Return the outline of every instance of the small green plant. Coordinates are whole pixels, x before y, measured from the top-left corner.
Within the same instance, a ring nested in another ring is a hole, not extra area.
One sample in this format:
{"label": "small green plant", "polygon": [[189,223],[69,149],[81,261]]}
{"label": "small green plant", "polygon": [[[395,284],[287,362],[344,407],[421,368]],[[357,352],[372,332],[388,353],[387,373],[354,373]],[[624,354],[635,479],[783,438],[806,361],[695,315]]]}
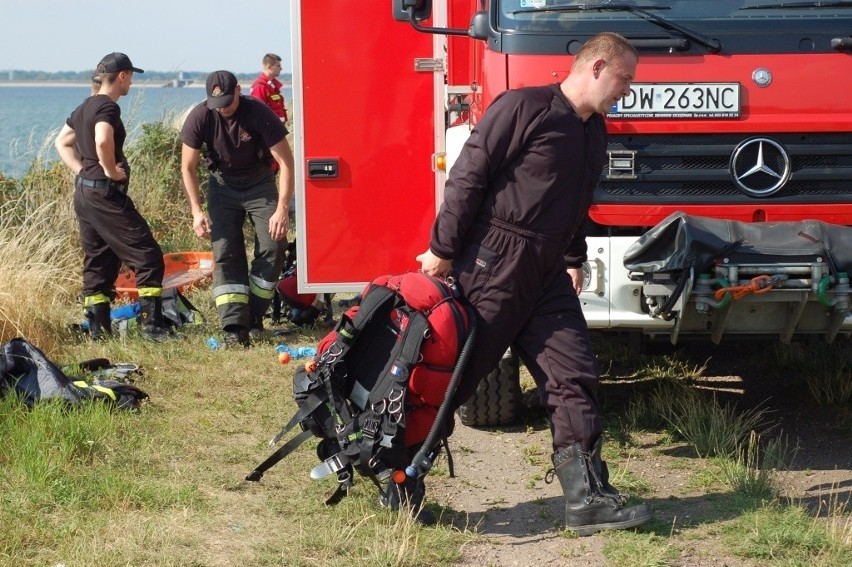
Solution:
{"label": "small green plant", "polygon": [[852,399],[852,339],[840,337],[831,344],[821,344],[807,345],[801,344],[785,345],[785,348],[775,347],[774,365],[777,373],[790,374],[800,377],[805,382],[812,397],[819,405],[839,405],[848,404]]}
{"label": "small green plant", "polygon": [[699,366],[693,365],[688,362],[681,359],[677,356],[664,356],[662,359],[652,358],[643,366],[637,370],[637,374],[645,378],[660,379],[668,379],[689,382],[700,378],[706,369],[706,362]]}
{"label": "small green plant", "polygon": [[[835,566],[852,564],[852,548],[847,540],[843,541],[843,528],[838,534],[819,520],[811,517],[803,506],[785,506],[775,504],[764,506],[743,514],[725,527],[724,531],[726,540],[730,549],[739,556],[757,561],[761,565],[812,565]],[[833,514],[832,518],[841,518]]]}
{"label": "small green plant", "polygon": [[533,466],[539,466],[544,462],[543,457],[546,452],[541,446],[534,444],[524,447],[523,452],[524,458],[527,462],[529,464]]}
{"label": "small green plant", "polygon": [[[824,526],[828,533],[833,545],[852,550],[852,514],[849,513],[849,501],[842,497],[836,486],[832,486],[832,494],[826,499],[820,499],[820,508],[816,515],[815,522],[819,522]],[[825,517],[825,521],[820,519]]]}
{"label": "small green plant", "polygon": [[669,538],[665,538],[655,534],[626,532],[608,532],[603,552],[604,556],[608,559],[611,565],[618,567],[666,567],[675,565],[678,554],[677,548]]}
{"label": "small green plant", "polygon": [[821,371],[804,374],[808,389],[816,402],[821,405],[848,404],[852,399],[852,368],[825,368]]}
{"label": "small green plant", "polygon": [[740,494],[754,501],[767,501],[778,497],[780,492],[780,473],[792,457],[788,439],[782,434],[761,446],[760,437],[756,432],[752,431],[745,446],[740,448],[735,459],[726,459],[722,461],[722,468],[728,484],[734,488]]}
{"label": "small green plant", "polygon": [[647,395],[639,397],[630,403],[624,415],[623,420],[627,429],[657,430],[665,428],[675,416],[676,401],[683,396],[691,396],[695,395],[686,385],[670,380],[663,380]]}
{"label": "small green plant", "polygon": [[737,454],[737,450],[753,431],[765,427],[768,411],[758,406],[739,413],[731,404],[719,405],[715,396],[708,398],[685,388],[679,396],[670,400],[670,413],[665,417],[675,432],[693,446],[699,457],[715,456],[730,457]]}

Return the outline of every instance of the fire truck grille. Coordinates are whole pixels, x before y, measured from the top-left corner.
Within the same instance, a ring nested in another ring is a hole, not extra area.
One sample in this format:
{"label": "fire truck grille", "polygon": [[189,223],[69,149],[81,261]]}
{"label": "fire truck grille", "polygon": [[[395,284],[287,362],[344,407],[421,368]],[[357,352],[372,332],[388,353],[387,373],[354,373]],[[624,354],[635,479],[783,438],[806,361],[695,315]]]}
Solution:
{"label": "fire truck grille", "polygon": [[595,202],[599,204],[675,204],[690,205],[753,204],[760,201],[769,204],[852,203],[852,133],[820,133],[815,134],[726,135],[610,135],[609,151],[621,156],[623,152],[633,153],[633,171],[605,169],[595,195]]}

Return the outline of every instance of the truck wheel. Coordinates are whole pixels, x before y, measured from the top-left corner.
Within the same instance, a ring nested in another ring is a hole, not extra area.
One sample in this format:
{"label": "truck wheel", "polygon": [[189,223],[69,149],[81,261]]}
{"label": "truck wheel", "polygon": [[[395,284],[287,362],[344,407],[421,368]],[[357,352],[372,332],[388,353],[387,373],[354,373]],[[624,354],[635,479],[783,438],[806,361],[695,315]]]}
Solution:
{"label": "truck wheel", "polygon": [[522,396],[520,385],[519,358],[508,350],[497,366],[486,378],[481,381],[472,397],[464,404],[458,408],[457,413],[462,423],[467,426],[476,427],[504,425],[509,425],[515,422],[520,411]]}

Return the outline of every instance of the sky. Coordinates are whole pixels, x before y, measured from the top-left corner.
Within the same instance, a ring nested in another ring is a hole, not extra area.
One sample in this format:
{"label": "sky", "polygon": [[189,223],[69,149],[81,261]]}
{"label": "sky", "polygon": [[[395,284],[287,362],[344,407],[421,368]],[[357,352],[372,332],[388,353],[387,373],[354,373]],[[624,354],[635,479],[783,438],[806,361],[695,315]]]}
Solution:
{"label": "sky", "polygon": [[85,71],[93,69],[104,55],[116,51],[127,53],[135,67],[157,71],[209,71],[224,69],[237,73],[261,72],[263,54],[271,52],[281,56],[285,74],[291,72],[290,0],[0,0],[0,70],[65,71]]}

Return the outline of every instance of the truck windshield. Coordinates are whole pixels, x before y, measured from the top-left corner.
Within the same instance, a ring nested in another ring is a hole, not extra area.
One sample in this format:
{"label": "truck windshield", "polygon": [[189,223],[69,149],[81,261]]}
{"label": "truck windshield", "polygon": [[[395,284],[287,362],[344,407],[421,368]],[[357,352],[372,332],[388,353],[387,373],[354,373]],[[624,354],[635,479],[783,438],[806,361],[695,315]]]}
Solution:
{"label": "truck windshield", "polygon": [[[580,42],[598,32],[616,30],[640,47],[642,43],[659,46],[661,50],[698,53],[795,53],[804,50],[831,51],[831,38],[848,36],[852,17],[852,1],[833,0],[780,2],[757,0],[492,0],[491,4],[499,32],[503,36],[502,52],[538,53],[558,52],[574,41]],[[539,40],[533,41],[530,36],[537,36]]]}
{"label": "truck windshield", "polygon": [[750,5],[744,6],[740,9],[747,10],[780,9],[823,8],[846,7],[852,7],[852,2],[844,0],[817,0],[819,1],[801,2],[770,2],[757,5]]}
{"label": "truck windshield", "polygon": [[555,5],[551,7],[532,9],[528,8],[517,10],[514,15],[531,12],[539,13],[543,11],[556,12],[579,12],[594,11],[627,12],[632,13],[666,30],[676,33],[693,40],[706,47],[712,52],[717,53],[721,48],[721,43],[717,40],[709,38],[700,33],[696,32],[656,14],[649,10],[669,10],[669,6],[655,6],[651,5],[644,7],[626,3],[608,3],[568,5]]}

